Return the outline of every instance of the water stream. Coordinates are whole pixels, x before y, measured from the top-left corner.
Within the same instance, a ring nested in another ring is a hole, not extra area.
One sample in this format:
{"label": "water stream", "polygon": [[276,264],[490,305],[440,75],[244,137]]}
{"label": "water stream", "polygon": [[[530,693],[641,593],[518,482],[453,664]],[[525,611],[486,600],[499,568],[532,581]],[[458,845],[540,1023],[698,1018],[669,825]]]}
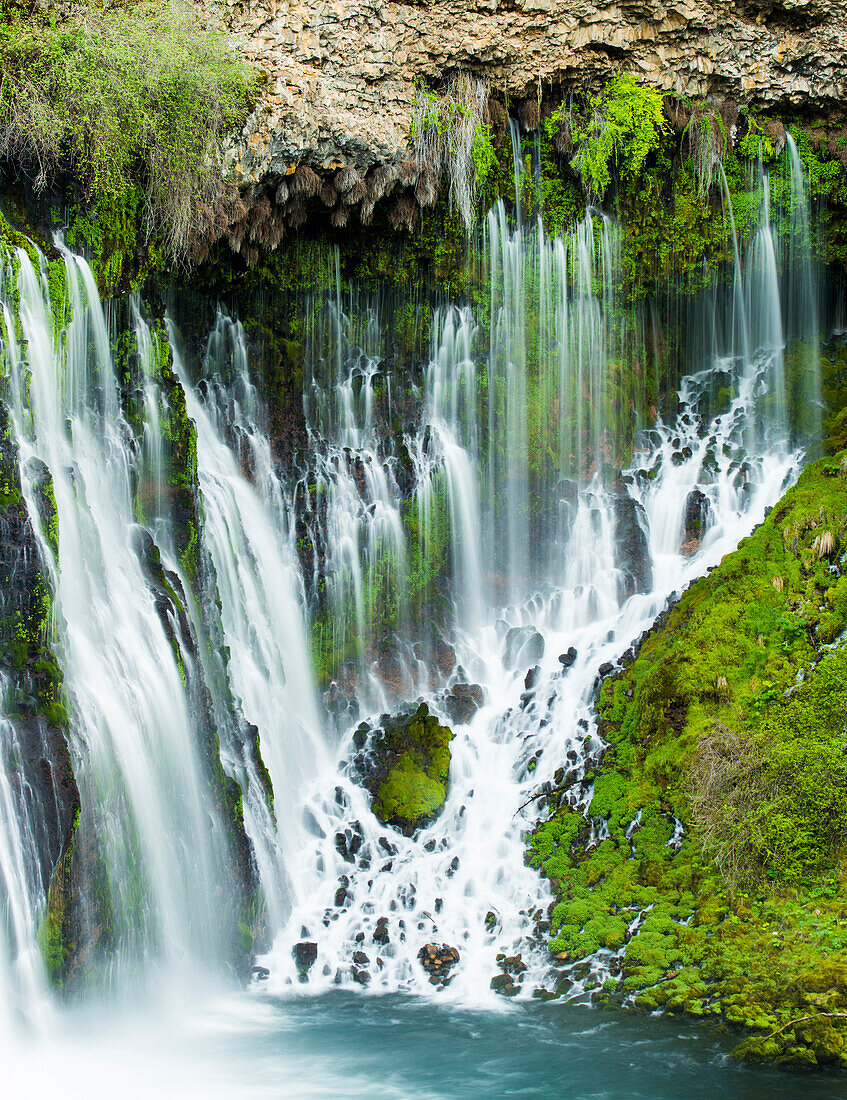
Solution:
{"label": "water stream", "polygon": [[[277,465],[246,332],[221,309],[199,362],[188,364],[175,323],[157,329],[134,299],[128,324],[140,370],[139,425],[130,423],[112,347],[115,317],[100,301],[87,263],[63,248],[70,317],[60,332],[53,317],[45,261],[20,249],[3,261],[4,357],[23,493],[55,600],[53,631],[71,716],[70,747],[83,805],[76,842],[97,873],[87,911],[100,987],[135,1000],[139,985],[156,990],[176,1038],[166,1044],[167,1086],[152,1071],[125,1093],[289,1095],[457,1096],[456,1072],[444,1058],[430,1071],[426,1044],[455,1043],[454,1062],[484,1058],[478,1081],[463,1080],[463,1095],[525,1094],[573,1077],[584,1096],[613,1095],[623,1062],[601,1083],[587,1060],[632,1042],[639,1073],[662,1077],[635,1024],[601,1022],[586,1008],[507,1007],[490,989],[499,954],[523,956],[520,1001],[557,980],[537,927],[552,900],[546,882],[524,863],[526,835],[545,805],[539,795],[563,766],[579,774],[602,752],[591,707],[600,667],[618,660],[681,589],[735,547],[790,484],[820,440],[817,293],[801,167],[792,144],[787,158],[794,210],[786,227],[773,225],[760,165],[760,226],[722,285],[701,294],[687,322],[692,335],[676,400],[650,416],[656,316],[628,314],[617,299],[620,241],[613,221],[594,211],[562,238],[497,205],[483,222],[472,260],[487,282],[481,299],[433,306],[425,362],[411,380],[394,372],[385,338],[391,319],[380,295],[343,284],[338,267],[306,326],[304,403],[309,455],[294,473]],[[14,769],[16,726],[0,715],[1,1035],[52,1011],[37,944],[46,901],[37,868],[37,818]],[[357,725],[423,701],[454,728],[450,788],[443,814],[412,837],[379,824],[353,765]],[[264,915],[263,980],[246,993],[228,993],[224,962],[242,916],[223,812],[199,731],[210,728],[223,777],[237,787],[253,880],[251,902]],[[199,574],[194,578],[179,550],[165,427],[176,414],[159,368],[165,344],[196,435]],[[699,1095],[692,1082],[721,1056],[712,1041],[677,1036],[659,1024],[679,1066],[677,1079],[627,1095]],[[88,1007],[50,1022],[51,1041],[82,1076],[97,1009]],[[417,957],[432,942],[457,948],[459,959],[449,984],[433,984]],[[103,1066],[103,1095],[127,1078],[117,1064],[136,1024],[130,1016],[105,1033],[116,1063]],[[43,526],[34,483],[42,467],[50,473],[58,513],[59,554]],[[403,1038],[388,1076],[370,1055],[395,1025],[423,1031],[414,1044]],[[477,684],[481,706],[450,720],[449,692]],[[636,343],[645,362],[631,390],[615,372]],[[757,1095],[757,1077],[725,1068],[728,1095]],[[524,1046],[512,1066],[498,1068],[499,1046],[516,1026]],[[305,982],[292,948],[305,940],[318,944]],[[136,1027],[142,1051],[162,1037],[148,1017]],[[322,1042],[357,1046],[330,1067]],[[16,1065],[30,1074],[37,1049],[27,1037]],[[316,652],[331,670],[330,683],[317,683]],[[301,1076],[316,1064],[323,1083],[308,1088]],[[220,1049],[191,1080],[207,1043]],[[380,1009],[350,992],[384,995]],[[567,1053],[550,1040],[570,1027]]]}

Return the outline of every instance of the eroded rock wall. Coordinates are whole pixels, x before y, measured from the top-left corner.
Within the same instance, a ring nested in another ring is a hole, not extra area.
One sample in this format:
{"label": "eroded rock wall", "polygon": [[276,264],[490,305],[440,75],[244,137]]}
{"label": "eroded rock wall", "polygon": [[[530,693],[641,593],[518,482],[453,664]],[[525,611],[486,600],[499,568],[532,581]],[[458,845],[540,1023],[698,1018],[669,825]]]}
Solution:
{"label": "eroded rock wall", "polygon": [[230,157],[245,184],[284,174],[300,161],[327,168],[351,164],[359,168],[401,159],[406,150],[416,77],[436,80],[460,68],[486,76],[492,90],[515,99],[546,94],[555,88],[585,90],[597,87],[621,68],[636,71],[659,88],[685,96],[728,95],[749,106],[801,109],[828,115],[840,113],[847,88],[847,0],[750,0],[732,5],[724,0],[680,0],[664,3],[624,0],[608,4],[579,0],[422,0],[418,4],[361,0],[308,3],[297,0],[229,0],[222,18],[227,30],[243,39],[246,56],[264,71],[265,81],[257,107]]}

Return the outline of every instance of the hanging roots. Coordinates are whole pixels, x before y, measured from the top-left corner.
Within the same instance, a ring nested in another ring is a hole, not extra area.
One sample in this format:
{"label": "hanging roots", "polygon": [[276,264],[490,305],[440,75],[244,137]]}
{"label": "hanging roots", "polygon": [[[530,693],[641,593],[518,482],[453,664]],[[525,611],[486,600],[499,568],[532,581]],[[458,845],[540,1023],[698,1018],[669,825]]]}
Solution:
{"label": "hanging roots", "polygon": [[296,169],[289,183],[289,189],[292,197],[311,197],[317,195],[321,190],[322,182],[319,176],[309,166],[300,164]]}
{"label": "hanging roots", "polygon": [[410,232],[413,230],[418,214],[418,207],[411,195],[403,192],[398,198],[389,212],[388,217],[390,223],[395,230],[405,229]]}
{"label": "hanging roots", "polygon": [[307,214],[306,202],[303,198],[297,197],[289,201],[285,210],[288,224],[291,228],[297,228],[303,224],[306,220]]}
{"label": "hanging roots", "polygon": [[249,241],[260,244],[264,242],[266,226],[272,219],[273,209],[267,196],[263,195],[250,209]]}
{"label": "hanging roots", "polygon": [[474,225],[478,195],[476,169],[473,154],[474,143],[487,115],[488,93],[486,83],[469,73],[459,73],[453,77],[443,95],[434,96],[421,87],[412,114],[415,159],[422,171],[425,166],[431,167],[438,179],[445,170],[450,178],[450,201],[459,210],[468,232]]}
{"label": "hanging roots", "polygon": [[334,186],[329,183],[325,183],[322,188],[320,194],[320,199],[325,206],[331,208],[335,206],[338,200],[338,193]]}
{"label": "hanging roots", "polygon": [[415,197],[420,207],[424,208],[434,206],[437,200],[439,187],[439,177],[432,165],[425,165],[422,170],[415,186]]}
{"label": "hanging roots", "polygon": [[738,104],[732,99],[725,99],[718,108],[718,111],[724,124],[727,134],[727,139],[730,147],[734,146],[736,140],[739,114]]}
{"label": "hanging roots", "polygon": [[353,189],[356,184],[360,182],[361,178],[356,168],[351,165],[338,171],[334,179],[334,185],[338,192],[342,195]]}
{"label": "hanging roots", "polygon": [[290,197],[290,189],[287,180],[283,179],[278,183],[276,190],[276,204],[283,207]]}
{"label": "hanging roots", "polygon": [[523,100],[519,108],[519,115],[521,123],[525,131],[529,133],[535,132],[538,128],[540,124],[540,110],[537,98],[528,98]]}
{"label": "hanging roots", "polygon": [[381,164],[376,167],[367,175],[366,182],[368,187],[370,199],[375,203],[391,192],[397,181],[399,172],[397,165]]}
{"label": "hanging roots", "polygon": [[339,205],[330,213],[330,221],[333,226],[337,228],[343,228],[347,225],[349,216],[349,207],[345,205]]}
{"label": "hanging roots", "polygon": [[720,119],[711,112],[698,107],[692,113],[687,132],[688,143],[693,165],[696,189],[701,200],[705,200],[712,185],[718,177],[718,172],[726,146],[726,134]]}
{"label": "hanging roots", "polygon": [[663,99],[662,108],[664,117],[673,132],[678,135],[683,134],[691,119],[691,111],[687,108],[680,101],[668,96]]}
{"label": "hanging roots", "polygon": [[359,178],[352,188],[341,195],[341,202],[346,205],[351,206],[355,205],[364,199],[368,197],[368,190],[367,186],[363,180]]}
{"label": "hanging roots", "polygon": [[786,137],[784,124],[779,119],[769,119],[764,124],[763,128],[766,135],[770,138],[773,143],[775,156],[779,156],[783,150],[786,144]]}
{"label": "hanging roots", "polygon": [[508,112],[504,105],[494,98],[489,98],[486,106],[485,119],[490,128],[494,145],[499,147],[508,129],[509,117]]}
{"label": "hanging roots", "polygon": [[397,177],[402,186],[408,187],[414,185],[420,172],[420,167],[416,159],[406,158],[398,164]]}
{"label": "hanging roots", "polygon": [[375,206],[374,202],[369,198],[363,201],[359,211],[360,220],[362,225],[367,226],[372,225]]}
{"label": "hanging roots", "polygon": [[553,142],[554,146],[558,153],[564,156],[571,152],[573,146],[570,121],[562,112],[554,129]]}

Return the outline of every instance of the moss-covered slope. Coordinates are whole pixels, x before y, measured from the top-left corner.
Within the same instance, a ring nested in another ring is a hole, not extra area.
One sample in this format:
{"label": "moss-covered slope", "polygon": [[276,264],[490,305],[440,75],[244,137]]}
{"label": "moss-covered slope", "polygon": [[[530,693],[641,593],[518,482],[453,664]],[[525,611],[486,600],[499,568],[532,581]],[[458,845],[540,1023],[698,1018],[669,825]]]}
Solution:
{"label": "moss-covered slope", "polygon": [[[558,899],[551,913],[551,954],[564,966],[603,947],[617,950],[603,994],[615,1001],[712,1017],[755,1031],[741,1049],[744,1054],[802,1065],[847,1064],[847,861],[847,649],[837,644],[847,624],[847,576],[842,576],[847,528],[847,452],[809,467],[757,531],[708,576],[696,582],[645,639],[631,665],[604,681],[597,706],[600,730],[608,746],[596,775],[586,778],[587,813],[573,812],[562,799],[531,839],[530,859],[550,880]],[[607,839],[590,844],[591,822],[608,826]]]}

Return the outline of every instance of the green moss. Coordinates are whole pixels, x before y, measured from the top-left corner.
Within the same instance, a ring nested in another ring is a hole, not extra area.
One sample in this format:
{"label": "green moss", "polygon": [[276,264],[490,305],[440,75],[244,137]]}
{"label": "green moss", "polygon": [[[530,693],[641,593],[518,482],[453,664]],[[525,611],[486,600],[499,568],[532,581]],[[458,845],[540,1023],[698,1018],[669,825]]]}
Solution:
{"label": "green moss", "polygon": [[[662,624],[648,635],[632,665],[603,683],[596,707],[607,746],[585,817],[551,799],[552,815],[531,837],[528,859],[550,879],[558,898],[551,912],[551,953],[576,960],[604,945],[624,945],[622,974],[603,994],[614,1001],[636,993],[636,1005],[714,1017],[770,1036],[743,1045],[741,1056],[846,1066],[843,1026],[822,1020],[771,1035],[790,1020],[822,1010],[847,1011],[847,986],[838,985],[847,942],[844,878],[847,868],[847,708],[842,687],[847,679],[847,649],[821,650],[820,627],[830,634],[847,609],[847,585],[828,570],[847,534],[847,496],[840,454],[809,467],[757,531],[687,591]],[[609,837],[593,848],[587,847],[592,818],[606,820]],[[624,944],[620,924],[642,914],[638,933]]]}
{"label": "green moss", "polygon": [[383,719],[383,727],[374,734],[370,748],[371,757],[376,763],[368,778],[368,784],[374,797],[373,810],[381,822],[394,825],[408,832],[428,823],[441,811],[445,802],[449,780],[451,731],[430,714],[425,703],[413,714]]}

